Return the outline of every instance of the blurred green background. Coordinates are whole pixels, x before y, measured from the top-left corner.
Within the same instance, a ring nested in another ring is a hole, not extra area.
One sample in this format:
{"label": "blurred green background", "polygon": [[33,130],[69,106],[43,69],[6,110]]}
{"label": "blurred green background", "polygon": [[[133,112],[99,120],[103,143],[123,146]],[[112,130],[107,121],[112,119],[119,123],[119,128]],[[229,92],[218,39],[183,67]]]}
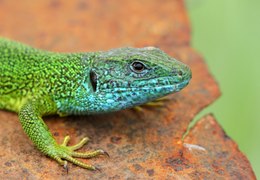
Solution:
{"label": "blurred green background", "polygon": [[210,70],[215,77],[219,84],[223,95],[213,104],[200,113],[198,118],[209,112],[213,112],[219,122],[229,136],[237,142],[241,151],[244,152],[249,159],[258,178],[260,178],[260,92],[260,8],[260,0],[185,0],[189,11],[190,20],[192,25],[192,46],[203,55],[208,65]]}

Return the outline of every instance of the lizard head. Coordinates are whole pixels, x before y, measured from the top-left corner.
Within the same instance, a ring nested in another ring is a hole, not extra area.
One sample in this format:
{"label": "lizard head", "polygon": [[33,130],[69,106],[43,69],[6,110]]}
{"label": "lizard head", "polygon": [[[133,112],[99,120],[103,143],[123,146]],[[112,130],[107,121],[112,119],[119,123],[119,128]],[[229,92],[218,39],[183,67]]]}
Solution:
{"label": "lizard head", "polygon": [[103,112],[110,111],[114,111],[142,104],[181,90],[188,84],[191,78],[191,71],[188,66],[169,56],[158,48],[150,47],[144,48],[124,48],[114,49],[106,52],[102,52],[96,56],[92,63],[90,71],[90,80],[93,92],[101,107]]}

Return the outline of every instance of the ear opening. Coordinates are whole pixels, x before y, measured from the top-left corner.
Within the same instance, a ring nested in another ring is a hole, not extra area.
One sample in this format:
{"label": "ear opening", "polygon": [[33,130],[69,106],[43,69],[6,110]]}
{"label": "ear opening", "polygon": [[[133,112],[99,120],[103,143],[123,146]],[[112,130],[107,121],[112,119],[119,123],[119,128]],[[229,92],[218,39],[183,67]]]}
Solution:
{"label": "ear opening", "polygon": [[90,81],[94,92],[96,92],[97,84],[97,74],[95,72],[91,70],[90,73]]}

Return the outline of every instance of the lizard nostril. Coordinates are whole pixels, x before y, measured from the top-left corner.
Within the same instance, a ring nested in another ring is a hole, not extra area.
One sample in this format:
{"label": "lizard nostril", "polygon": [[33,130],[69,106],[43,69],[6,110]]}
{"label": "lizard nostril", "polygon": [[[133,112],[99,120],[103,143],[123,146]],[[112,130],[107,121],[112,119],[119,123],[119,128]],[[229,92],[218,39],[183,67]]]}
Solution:
{"label": "lizard nostril", "polygon": [[184,73],[183,72],[182,70],[175,69],[174,68],[172,72],[174,76],[178,76],[182,77]]}

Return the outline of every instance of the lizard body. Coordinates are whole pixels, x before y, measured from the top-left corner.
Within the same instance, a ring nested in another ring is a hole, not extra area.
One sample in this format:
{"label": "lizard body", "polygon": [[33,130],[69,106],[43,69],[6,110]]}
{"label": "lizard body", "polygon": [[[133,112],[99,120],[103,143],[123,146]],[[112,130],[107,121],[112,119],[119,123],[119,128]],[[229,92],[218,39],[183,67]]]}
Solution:
{"label": "lizard body", "polygon": [[52,158],[62,165],[67,166],[67,160],[81,167],[93,170],[98,168],[78,161],[75,157],[88,158],[107,153],[102,150],[98,150],[87,153],[74,152],[84,145],[88,139],[84,138],[79,144],[72,146],[66,146],[69,140],[69,136],[65,137],[64,141],[61,145],[57,144],[44,122],[42,116],[54,114],[59,114],[60,116],[69,115],[95,114],[116,111],[140,105],[180,90],[188,84],[191,77],[191,70],[185,65],[161,51],[160,49],[152,47],[140,48],[120,48],[102,52],[76,53],[57,53],[40,50],[20,43],[1,38],[0,39],[0,109],[5,109],[18,113],[20,121],[25,132],[40,151]]}

